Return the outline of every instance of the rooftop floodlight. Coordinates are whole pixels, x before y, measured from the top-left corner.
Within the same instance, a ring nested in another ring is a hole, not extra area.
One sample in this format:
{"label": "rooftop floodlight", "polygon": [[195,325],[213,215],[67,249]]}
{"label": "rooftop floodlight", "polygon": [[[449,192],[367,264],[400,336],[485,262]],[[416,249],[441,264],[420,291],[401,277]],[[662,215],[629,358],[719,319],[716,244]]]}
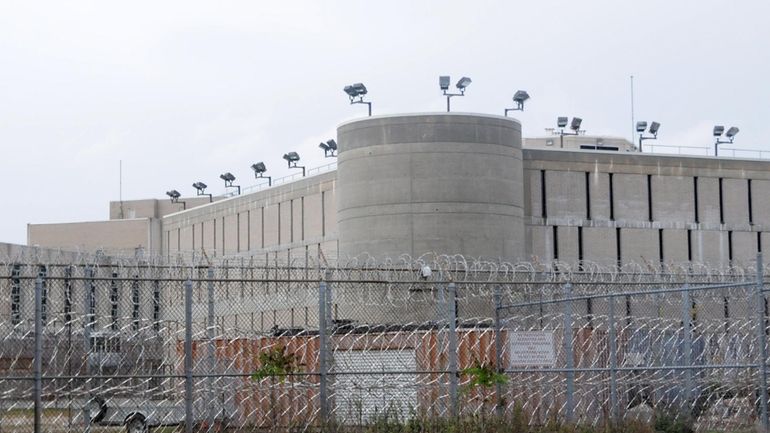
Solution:
{"label": "rooftop floodlight", "polygon": [[202,182],[196,182],[191,185],[197,190],[197,195],[200,196],[208,196],[211,203],[213,200],[213,195],[211,194],[206,194],[204,189],[208,188],[206,184]]}
{"label": "rooftop floodlight", "polygon": [[336,141],[332,139],[331,139],[326,142],[321,142],[318,147],[324,150],[325,157],[336,157],[337,145]]}
{"label": "rooftop floodlight", "polygon": [[446,91],[449,89],[451,80],[449,76],[440,76],[439,78],[439,82],[440,88],[442,91]]}
{"label": "rooftop floodlight", "polygon": [[463,77],[457,82],[456,86],[462,93],[466,87],[467,88],[472,82],[472,80],[468,77]]}
{"label": "rooftop floodlight", "polygon": [[636,124],[636,130],[639,134],[639,152],[643,152],[643,140],[653,140],[657,139],[657,135],[660,125],[659,123],[654,121],[650,123],[649,132],[653,136],[644,136],[644,133],[647,128],[647,121],[638,121]]}
{"label": "rooftop floodlight", "polygon": [[354,83],[354,84],[346,86],[343,89],[348,96],[350,100],[350,104],[366,104],[368,107],[368,115],[371,117],[372,113],[371,109],[372,105],[371,101],[364,101],[363,98],[368,92],[366,86],[362,83]]}
{"label": "rooftop floodlight", "polygon": [[508,112],[517,110],[522,111],[524,110],[524,102],[528,100],[531,96],[525,90],[519,90],[514,93],[513,100],[517,107],[514,108],[506,108],[503,115],[507,116]]}
{"label": "rooftop floodlight", "polygon": [[573,131],[579,131],[582,121],[582,119],[577,117],[573,117],[570,127]]}
{"label": "rooftop floodlight", "polygon": [[170,198],[172,203],[181,203],[183,206],[183,210],[186,209],[186,202],[182,201],[178,201],[181,196],[181,194],[176,190],[171,190],[166,192],[166,193]]}
{"label": "rooftop floodlight", "polygon": [[287,160],[288,168],[301,168],[303,177],[305,176],[306,172],[304,166],[298,166],[297,163],[300,159],[300,157],[297,152],[290,152],[283,155],[283,159]]}
{"label": "rooftop floodlight", "polygon": [[739,127],[730,127],[725,134],[727,140],[721,140],[720,137],[724,131],[724,126],[718,125],[713,128],[713,134],[716,139],[714,147],[715,147],[715,156],[718,156],[718,145],[726,143],[733,143],[735,136],[739,131]]}
{"label": "rooftop floodlight", "polygon": [[557,126],[559,129],[558,133],[551,130],[554,134],[558,134],[560,137],[560,148],[564,148],[564,135],[578,135],[580,132],[580,126],[582,122],[581,118],[574,117],[571,122],[570,127],[574,132],[565,132],[564,129],[569,123],[569,118],[564,116],[559,116],[557,119]]}
{"label": "rooftop floodlight", "polygon": [[227,172],[221,175],[219,177],[225,181],[225,188],[237,188],[237,195],[240,195],[241,189],[239,185],[233,185],[233,181],[237,178],[234,175],[229,172]]}
{"label": "rooftop floodlight", "polygon": [[472,80],[468,77],[463,77],[457,82],[456,86],[460,93],[449,93],[448,90],[449,90],[450,76],[440,76],[439,81],[440,87],[444,94],[447,98],[447,112],[450,112],[450,101],[451,97],[456,96],[464,96],[464,92],[467,87],[471,84]]}
{"label": "rooftop floodlight", "polygon": [[264,173],[268,170],[263,162],[259,162],[254,164],[250,167],[253,169],[255,173],[255,178],[264,178],[268,179],[268,186],[271,186],[272,184],[271,176],[264,176]]}

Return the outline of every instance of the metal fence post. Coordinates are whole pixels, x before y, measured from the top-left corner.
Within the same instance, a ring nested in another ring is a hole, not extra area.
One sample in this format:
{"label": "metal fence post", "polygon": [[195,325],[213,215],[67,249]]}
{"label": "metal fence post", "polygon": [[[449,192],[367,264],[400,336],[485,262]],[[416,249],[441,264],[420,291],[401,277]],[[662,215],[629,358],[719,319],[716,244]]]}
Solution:
{"label": "metal fence post", "polygon": [[184,282],[185,322],[184,361],[185,381],[185,429],[186,433],[192,433],[193,429],[193,386],[192,367],[193,363],[192,342],[192,281],[189,279]]}
{"label": "metal fence post", "polygon": [[216,415],[216,406],[214,403],[216,399],[214,387],[214,377],[216,364],[215,359],[215,309],[214,274],[214,268],[209,265],[207,276],[208,280],[207,285],[208,296],[207,333],[207,365],[208,399],[207,404],[209,408],[208,419],[208,425],[210,429],[213,428]]}
{"label": "metal fence post", "polygon": [[[566,400],[565,409],[567,422],[573,422],[574,399],[573,401],[575,375],[574,366],[574,357],[572,343],[572,330],[573,326],[572,313],[572,300],[566,300],[564,304],[563,329],[563,342],[566,361]],[[564,297],[568,299],[572,297],[572,286],[569,282],[564,285]]]}
{"label": "metal fence post", "polygon": [[612,422],[617,423],[619,419],[617,389],[617,347],[615,321],[615,296],[609,296],[608,301],[608,329],[609,347],[610,381],[610,410]]}
{"label": "metal fence post", "polygon": [[[495,357],[496,369],[499,374],[504,374],[505,370],[503,363],[502,350],[503,350],[501,317],[502,299],[501,286],[495,286],[494,293],[495,315],[495,327],[494,331],[495,341]],[[504,402],[502,385],[500,381],[496,381],[496,391],[497,397],[496,412],[499,417],[504,416]]]}
{"label": "metal fence post", "polygon": [[327,363],[328,359],[327,346],[328,342],[327,331],[328,320],[327,315],[327,303],[326,299],[327,285],[326,281],[321,280],[319,286],[319,297],[318,299],[319,313],[318,319],[319,323],[319,381],[320,418],[322,426],[326,425],[328,421],[328,415],[329,411],[328,404],[328,398],[327,381],[328,367]]}
{"label": "metal fence post", "polygon": [[683,400],[685,404],[685,409],[691,407],[693,386],[692,355],[692,305],[690,297],[690,291],[689,284],[685,283],[682,293],[682,315],[683,337],[683,364],[685,367],[685,389]]}
{"label": "metal fence post", "polygon": [[41,432],[42,398],[42,340],[42,280],[39,275],[35,281],[35,316],[34,327],[35,331],[34,340],[34,409],[34,432],[37,433]]}
{"label": "metal fence post", "polygon": [[[95,313],[91,307],[95,304],[94,293],[94,271],[93,267],[89,265],[84,269],[85,277],[84,290],[85,294],[84,299],[84,321],[83,338],[84,350],[86,358],[86,373],[90,380],[85,380],[86,386],[86,392],[89,399],[93,397],[92,394],[93,385],[90,379],[92,376],[92,364],[89,358],[92,352],[91,341],[91,331],[94,326],[95,318]],[[83,409],[84,420],[86,423],[86,433],[90,432],[92,416],[90,409],[91,404],[86,404]]]}
{"label": "metal fence post", "polygon": [[448,354],[449,386],[451,416],[455,419],[459,414],[459,403],[458,388],[459,384],[458,361],[458,347],[457,324],[457,296],[455,284],[452,282],[448,284],[448,296],[447,300],[448,312]]}
{"label": "metal fence post", "polygon": [[768,420],[768,397],[767,392],[768,388],[767,361],[767,346],[765,306],[763,263],[762,252],[758,252],[756,262],[757,309],[758,321],[757,326],[760,354],[759,366],[760,372],[760,394],[761,416],[762,431],[766,433],[769,431],[770,424]]}

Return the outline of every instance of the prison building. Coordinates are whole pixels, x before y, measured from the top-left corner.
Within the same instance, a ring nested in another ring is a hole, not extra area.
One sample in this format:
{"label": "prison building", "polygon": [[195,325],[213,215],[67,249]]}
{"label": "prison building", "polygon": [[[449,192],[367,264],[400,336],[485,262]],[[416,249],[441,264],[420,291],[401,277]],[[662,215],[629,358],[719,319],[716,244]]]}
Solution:
{"label": "prison building", "polygon": [[458,254],[495,260],[572,264],[583,262],[650,265],[695,262],[722,267],[752,263],[757,252],[767,248],[770,219],[770,160],[640,153],[628,140],[583,136],[534,138],[522,142],[520,121],[493,115],[453,113],[374,116],[342,123],[337,129],[338,163],[334,169],[237,196],[186,200],[186,207],[166,200],[141,200],[111,204],[111,221],[91,223],[29,224],[27,244],[53,248],[133,252],[136,248],[171,259],[194,252],[212,257],[256,256],[270,259],[341,258],[365,255],[381,258],[407,254],[415,258],[425,253]]}

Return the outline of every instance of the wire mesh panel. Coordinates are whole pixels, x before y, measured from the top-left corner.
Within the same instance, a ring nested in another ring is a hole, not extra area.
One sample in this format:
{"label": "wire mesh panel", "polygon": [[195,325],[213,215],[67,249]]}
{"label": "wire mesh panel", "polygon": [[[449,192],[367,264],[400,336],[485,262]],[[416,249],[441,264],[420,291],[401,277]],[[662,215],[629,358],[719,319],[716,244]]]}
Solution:
{"label": "wire mesh panel", "polygon": [[485,262],[445,256],[377,262],[365,257],[331,267],[324,260],[273,253],[265,257],[167,262],[147,258],[121,259],[98,257],[80,260],[10,260],[0,265],[0,431],[73,432],[188,425],[191,431],[309,431],[357,428],[378,423],[460,418],[479,419],[523,413],[531,425],[556,420],[598,425],[613,420],[643,418],[653,413],[689,420],[697,429],[722,431],[750,427],[761,418],[767,400],[762,392],[767,322],[764,292],[758,290],[756,269],[719,271],[701,267],[656,269],[583,267],[575,268]]}

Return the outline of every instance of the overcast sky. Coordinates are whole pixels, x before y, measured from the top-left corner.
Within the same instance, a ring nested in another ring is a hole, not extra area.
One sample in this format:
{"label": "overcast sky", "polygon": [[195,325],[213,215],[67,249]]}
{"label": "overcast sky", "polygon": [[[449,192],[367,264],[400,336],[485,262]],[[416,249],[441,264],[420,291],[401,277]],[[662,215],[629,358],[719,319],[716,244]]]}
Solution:
{"label": "overcast sky", "polygon": [[588,133],[631,137],[630,75],[634,75],[636,119],[661,122],[658,144],[710,147],[712,124],[741,127],[734,147],[770,150],[765,137],[770,136],[770,5],[768,1],[455,1],[159,2],[0,1],[0,176],[4,191],[0,214],[0,242],[26,243],[26,224],[107,219],[109,201],[119,198],[119,161],[123,160],[123,199],[166,198],[165,191],[174,188],[190,196],[194,180],[204,181],[215,194],[224,190],[218,174],[230,170],[244,186],[254,182],[250,164],[264,160],[274,177],[290,174],[281,157],[286,151],[298,151],[308,166],[327,164],[316,144],[334,136],[338,123],[366,114],[364,105],[350,106],[342,89],[348,83],[365,82],[376,114],[441,111],[445,103],[437,84],[439,74],[473,78],[464,98],[453,99],[453,111],[501,114],[516,89],[527,89],[532,97],[524,112],[516,112],[526,136],[543,135],[559,115],[580,116]]}

